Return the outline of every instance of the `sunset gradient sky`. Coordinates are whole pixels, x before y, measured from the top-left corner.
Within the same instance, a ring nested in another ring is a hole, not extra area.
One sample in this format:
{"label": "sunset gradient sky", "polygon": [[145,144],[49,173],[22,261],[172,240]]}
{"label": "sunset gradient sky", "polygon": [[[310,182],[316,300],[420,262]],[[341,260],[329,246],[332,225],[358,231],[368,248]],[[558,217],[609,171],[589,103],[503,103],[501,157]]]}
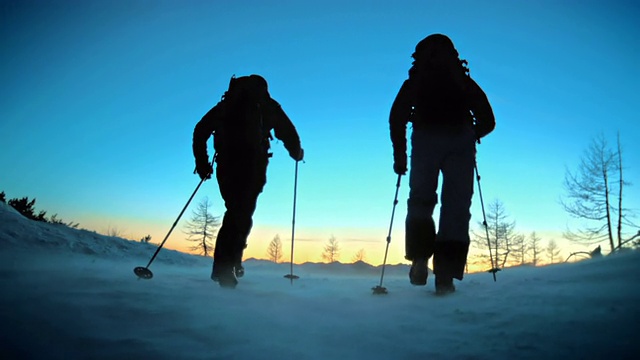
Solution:
{"label": "sunset gradient sky", "polygon": [[[296,226],[296,261],[319,261],[325,242],[334,235],[342,245],[341,261],[348,262],[359,249],[365,249],[369,263],[382,262],[395,188],[388,120],[390,106],[411,65],[410,56],[419,40],[434,32],[448,34],[491,101],[498,126],[477,149],[485,204],[500,198],[521,233],[537,232],[547,241],[575,224],[559,205],[565,169],[573,169],[590,140],[601,133],[614,145],[618,130],[624,147],[625,177],[637,186],[627,187],[627,207],[640,208],[640,120],[637,107],[640,102],[638,66],[640,62],[640,5],[633,1],[293,1],[112,1],[84,0],[62,1],[0,0],[0,145],[0,187],[9,197],[37,197],[36,208],[102,233],[114,227],[133,240],[150,234],[155,242],[162,240],[198,182],[191,150],[191,135],[196,122],[220,99],[232,75],[260,74],[268,80],[272,96],[279,101],[298,129],[307,158],[300,164]],[[274,142],[267,184],[259,200],[246,257],[265,258],[268,242],[279,233],[288,255],[291,235],[294,165],[281,143]],[[403,178],[389,256],[390,263],[402,262],[408,179]],[[208,195],[218,216],[225,211],[215,181],[205,182],[194,202]],[[181,230],[192,206],[165,246],[180,249],[187,245]],[[472,226],[483,219],[477,195],[472,206]]]}

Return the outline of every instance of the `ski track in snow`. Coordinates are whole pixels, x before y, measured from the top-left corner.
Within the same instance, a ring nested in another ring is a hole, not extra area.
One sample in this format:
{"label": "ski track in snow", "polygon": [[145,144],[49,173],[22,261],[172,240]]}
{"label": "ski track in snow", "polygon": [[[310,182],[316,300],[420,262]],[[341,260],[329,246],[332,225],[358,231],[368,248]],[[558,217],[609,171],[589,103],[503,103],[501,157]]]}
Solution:
{"label": "ski track in snow", "polygon": [[457,285],[458,292],[446,297],[435,297],[431,275],[427,287],[413,287],[408,283],[407,266],[387,266],[383,285],[389,290],[388,295],[372,295],[372,287],[379,284],[380,269],[361,264],[295,264],[294,273],[302,277],[292,282],[282,276],[289,273],[289,265],[255,260],[245,261],[246,275],[235,290],[221,289],[209,279],[211,260],[163,249],[150,267],[155,276],[150,280],[138,280],[132,271],[135,266],[145,266],[157,247],[79,230],[26,220],[5,205],[0,203],[0,278],[2,285],[0,307],[2,359],[125,359],[391,359],[537,359],[541,358],[624,359],[639,353],[638,334],[640,315],[640,253],[633,251],[603,258],[537,268],[525,267],[507,269],[497,274],[497,282],[487,273],[470,274]]}

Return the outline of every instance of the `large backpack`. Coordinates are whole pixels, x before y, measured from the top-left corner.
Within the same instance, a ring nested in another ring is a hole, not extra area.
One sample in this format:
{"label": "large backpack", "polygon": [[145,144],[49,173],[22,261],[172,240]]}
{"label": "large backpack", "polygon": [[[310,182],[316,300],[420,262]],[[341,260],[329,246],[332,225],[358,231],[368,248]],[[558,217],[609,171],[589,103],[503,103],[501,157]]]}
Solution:
{"label": "large backpack", "polygon": [[267,88],[267,83],[263,78],[257,75],[238,77],[233,76],[230,81],[229,87],[223,96],[220,103],[222,118],[215,131],[214,138],[214,145],[218,153],[222,155],[226,153],[239,154],[258,154],[267,153],[269,148],[270,128],[268,120],[264,115],[264,111],[270,99]]}
{"label": "large backpack", "polygon": [[467,61],[459,59],[458,54],[449,38],[440,34],[435,34],[427,37],[416,46],[416,51],[413,55],[414,61],[409,73],[409,81],[411,85],[414,109],[414,115],[412,119],[413,123],[458,128],[473,121],[469,111],[468,96],[469,80]]}

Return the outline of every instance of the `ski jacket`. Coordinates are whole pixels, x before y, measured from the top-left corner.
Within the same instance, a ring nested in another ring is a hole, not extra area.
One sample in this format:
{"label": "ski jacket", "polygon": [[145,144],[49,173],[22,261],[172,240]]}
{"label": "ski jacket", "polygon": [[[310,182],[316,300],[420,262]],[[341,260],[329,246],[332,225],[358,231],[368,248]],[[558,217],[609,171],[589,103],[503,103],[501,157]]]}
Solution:
{"label": "ski jacket", "polygon": [[410,78],[403,83],[393,103],[389,117],[391,138],[395,152],[406,153],[406,124],[412,121],[414,128],[423,128],[438,131],[458,131],[468,127],[472,127],[478,140],[495,129],[495,120],[493,112],[485,93],[473,79],[467,77],[463,91],[458,91],[455,96],[447,97],[452,92],[446,87],[442,88],[434,88],[422,87],[414,80]]}
{"label": "ski jacket", "polygon": [[276,138],[282,141],[289,154],[298,154],[301,148],[299,136],[293,124],[278,102],[270,98],[266,102],[259,104],[254,104],[249,108],[241,109],[246,112],[257,112],[257,114],[250,114],[258,116],[260,122],[257,129],[245,129],[249,131],[259,131],[262,135],[258,141],[257,148],[249,146],[242,139],[232,138],[223,134],[225,126],[224,122],[238,121],[237,116],[248,115],[244,113],[238,114],[237,110],[233,111],[225,100],[221,101],[205,114],[203,118],[196,124],[193,135],[193,153],[197,164],[209,163],[209,156],[207,152],[207,142],[210,136],[214,134],[214,147],[218,158],[237,159],[252,157],[268,157],[272,130]]}

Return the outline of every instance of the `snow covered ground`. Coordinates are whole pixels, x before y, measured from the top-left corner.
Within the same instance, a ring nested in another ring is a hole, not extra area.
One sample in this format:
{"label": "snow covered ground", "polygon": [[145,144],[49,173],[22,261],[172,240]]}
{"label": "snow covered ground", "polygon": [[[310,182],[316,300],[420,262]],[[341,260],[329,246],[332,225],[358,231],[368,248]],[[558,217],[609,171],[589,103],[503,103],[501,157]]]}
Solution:
{"label": "snow covered ground", "polygon": [[[640,354],[640,252],[631,251],[614,256],[540,268],[521,267],[500,271],[497,283],[486,273],[468,275],[457,287],[457,293],[442,298],[434,295],[432,276],[426,287],[413,287],[408,282],[406,265],[388,266],[383,284],[390,294],[373,296],[371,288],[379,283],[381,269],[364,264],[306,264],[294,266],[294,273],[301,277],[292,283],[282,276],[289,272],[289,265],[256,260],[246,261],[246,275],[235,290],[221,289],[209,279],[211,260],[163,249],[150,267],[155,276],[150,280],[138,280],[132,268],[146,265],[156,247],[56,225],[34,222],[23,218],[7,205],[0,203],[0,359],[494,359],[631,359]],[[378,250],[385,251],[382,240]]]}

